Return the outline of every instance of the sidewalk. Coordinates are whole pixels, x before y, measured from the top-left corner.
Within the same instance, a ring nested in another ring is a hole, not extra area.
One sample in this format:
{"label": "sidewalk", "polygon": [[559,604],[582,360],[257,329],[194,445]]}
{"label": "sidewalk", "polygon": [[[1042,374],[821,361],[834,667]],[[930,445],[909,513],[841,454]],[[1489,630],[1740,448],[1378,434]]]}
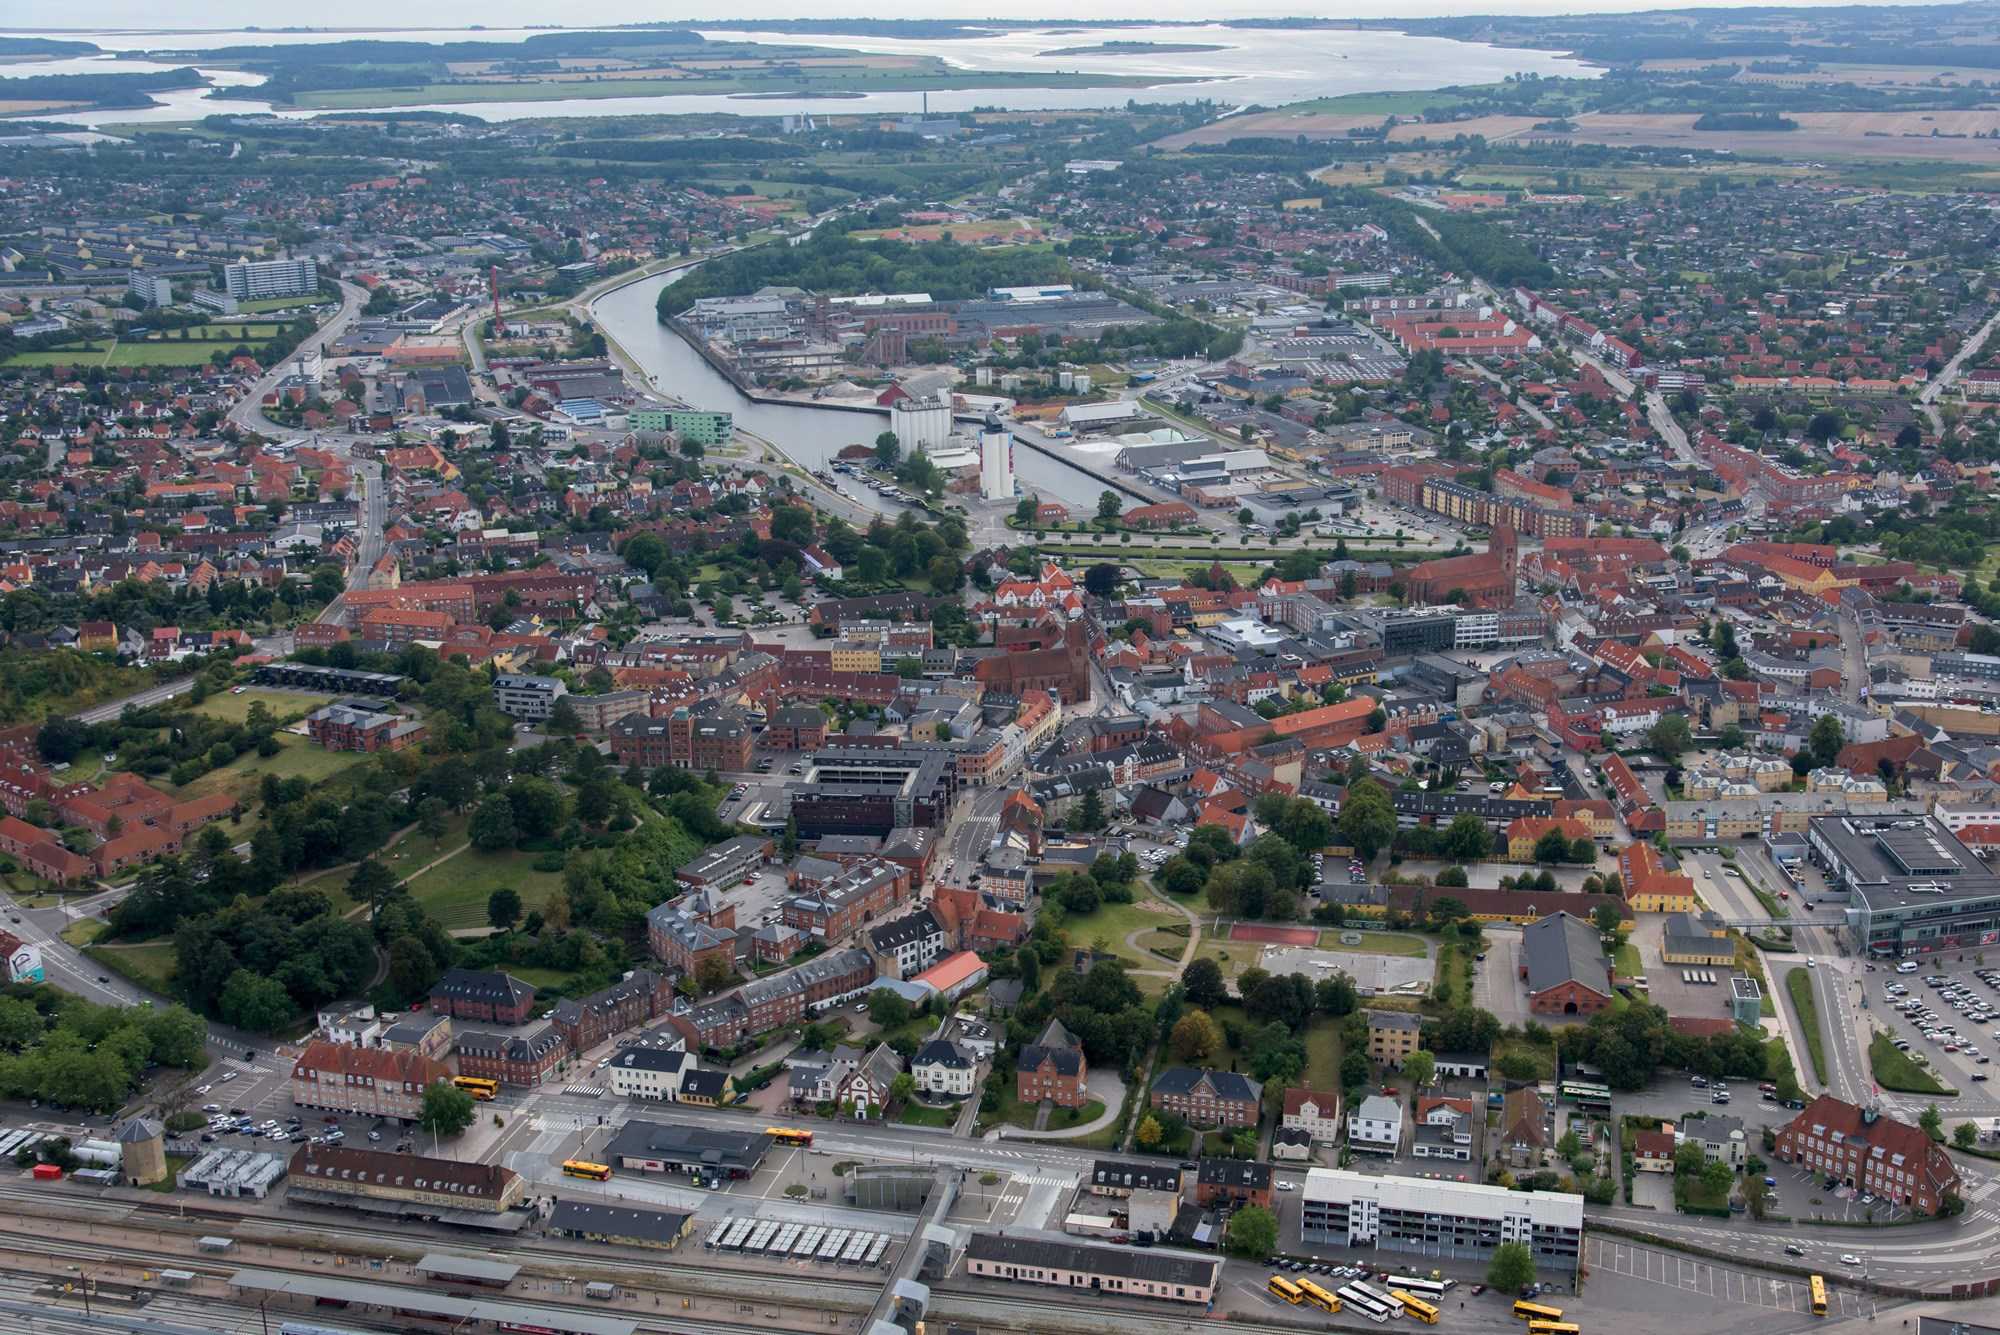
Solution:
{"label": "sidewalk", "polygon": [[1109,1072],[1092,1071],[1089,1076],[1089,1093],[1092,1098],[1101,1099],[1105,1105],[1105,1112],[1090,1122],[1057,1130],[1037,1131],[1012,1127],[997,1128],[987,1136],[991,1140],[1042,1140],[1057,1141],[1083,1137],[1116,1123],[1124,1109],[1126,1089],[1121,1077]]}

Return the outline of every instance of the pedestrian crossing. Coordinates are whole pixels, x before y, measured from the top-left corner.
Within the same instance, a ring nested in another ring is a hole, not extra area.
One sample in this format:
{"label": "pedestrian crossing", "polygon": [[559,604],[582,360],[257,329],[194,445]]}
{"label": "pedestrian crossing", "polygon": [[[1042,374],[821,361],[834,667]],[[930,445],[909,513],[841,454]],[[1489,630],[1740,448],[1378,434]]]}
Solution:
{"label": "pedestrian crossing", "polygon": [[605,1091],[601,1086],[589,1084],[570,1084],[562,1087],[562,1093],[583,1097],[596,1098],[602,1097]]}

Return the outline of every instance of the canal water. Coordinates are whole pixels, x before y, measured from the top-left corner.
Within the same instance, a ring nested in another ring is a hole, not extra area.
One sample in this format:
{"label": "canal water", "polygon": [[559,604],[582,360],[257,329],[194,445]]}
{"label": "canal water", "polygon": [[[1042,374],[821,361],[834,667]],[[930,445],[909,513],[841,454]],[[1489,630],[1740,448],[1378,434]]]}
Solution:
{"label": "canal water", "polygon": [[[633,282],[595,299],[590,309],[600,328],[651,376],[657,389],[702,410],[731,412],[737,425],[779,447],[795,461],[811,469],[822,469],[841,449],[855,444],[870,445],[887,424],[887,415],[808,405],[764,403],[747,397],[703,359],[679,334],[657,321],[658,293],[689,270],[682,270]],[[1024,488],[1071,504],[1093,507],[1105,484],[1060,461],[1017,445],[1015,456],[1016,474]],[[856,489],[859,500],[875,509],[887,504],[865,489]]]}

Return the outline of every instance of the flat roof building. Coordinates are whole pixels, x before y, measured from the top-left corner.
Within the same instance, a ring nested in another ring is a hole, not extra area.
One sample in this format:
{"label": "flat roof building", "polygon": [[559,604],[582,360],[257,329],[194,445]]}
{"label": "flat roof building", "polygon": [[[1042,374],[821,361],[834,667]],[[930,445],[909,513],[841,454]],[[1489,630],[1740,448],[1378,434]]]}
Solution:
{"label": "flat roof building", "polygon": [[1854,945],[1875,957],[1890,958],[1982,946],[2000,922],[2000,878],[1935,817],[1906,815],[1835,816],[1816,817],[1809,822],[1807,838],[1810,859],[1822,869],[1833,892],[1848,894],[1847,928]]}
{"label": "flat roof building", "polygon": [[1573,1270],[1580,1257],[1583,1228],[1583,1197],[1577,1194],[1540,1191],[1520,1192],[1486,1184],[1363,1174],[1344,1170],[1317,1168],[1309,1170],[1302,1192],[1302,1242],[1377,1247],[1437,1257],[1484,1259],[1504,1242],[1525,1244],[1538,1263]]}
{"label": "flat roof building", "polygon": [[633,1121],[627,1123],[605,1147],[606,1158],[615,1166],[639,1171],[698,1173],[739,1178],[754,1173],[774,1140],[761,1132],[743,1133],[682,1124]]}

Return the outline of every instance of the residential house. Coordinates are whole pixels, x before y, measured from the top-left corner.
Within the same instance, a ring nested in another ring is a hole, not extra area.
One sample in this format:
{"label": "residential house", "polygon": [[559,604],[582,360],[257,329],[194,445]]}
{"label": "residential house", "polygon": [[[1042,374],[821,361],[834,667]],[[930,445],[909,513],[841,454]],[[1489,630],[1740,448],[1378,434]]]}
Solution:
{"label": "residential house", "polygon": [[1403,1105],[1398,1099],[1380,1094],[1370,1094],[1348,1115],[1348,1143],[1352,1151],[1393,1155],[1399,1151],[1403,1136],[1404,1112]]}
{"label": "residential house", "polygon": [[1087,1062],[1079,1041],[1058,1020],[1052,1019],[1034,1043],[1022,1047],[1017,1063],[1017,1099],[1026,1105],[1048,1100],[1060,1107],[1081,1108],[1086,1102]]}
{"label": "residential house", "polygon": [[1421,1016],[1413,1012],[1370,1010],[1366,1012],[1368,1031],[1368,1055],[1372,1061],[1400,1068],[1404,1059],[1420,1047]]}
{"label": "residential house", "polygon": [[1174,1067],[1156,1077],[1150,1096],[1150,1107],[1176,1114],[1193,1127],[1256,1127],[1260,1117],[1262,1086],[1239,1073],[1200,1068]]}
{"label": "residential house", "polygon": [[1285,1089],[1281,1118],[1281,1127],[1305,1132],[1315,1144],[1337,1144],[1340,1137],[1341,1121],[1340,1117],[1341,1099],[1338,1091],[1316,1090],[1304,1088]]}

